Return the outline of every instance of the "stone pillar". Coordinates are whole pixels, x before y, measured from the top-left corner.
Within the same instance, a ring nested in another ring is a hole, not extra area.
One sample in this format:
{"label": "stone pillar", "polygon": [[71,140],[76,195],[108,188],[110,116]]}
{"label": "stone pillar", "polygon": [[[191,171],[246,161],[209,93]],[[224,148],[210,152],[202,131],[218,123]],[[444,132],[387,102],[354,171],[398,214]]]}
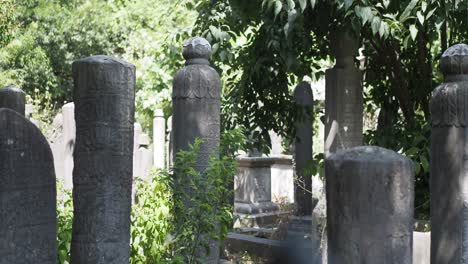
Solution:
{"label": "stone pillar", "polygon": [[167,143],[166,148],[166,166],[168,169],[172,167],[173,163],[172,159],[173,157],[173,141],[172,122],[172,116],[169,116],[167,120],[167,134],[166,139]]}
{"label": "stone pillar", "polygon": [[132,159],[133,161],[133,165],[132,174],[134,178],[140,176],[139,174],[138,176],[138,168],[137,163],[138,155],[138,151],[140,147],[140,138],[143,133],[143,131],[141,125],[138,123],[134,123],[133,143],[133,155]]}
{"label": "stone pillar", "polygon": [[[197,36],[186,41],[183,48],[183,55],[186,60],[185,67],[178,71],[175,76],[173,86],[173,123],[172,127],[173,135],[173,157],[180,150],[185,150],[189,149],[189,144],[193,144],[196,138],[204,140],[197,160],[196,169],[200,172],[204,172],[208,166],[209,157],[217,154],[220,138],[220,104],[221,84],[219,75],[209,64],[209,59],[211,55],[211,45],[204,39]],[[206,257],[204,263],[218,263],[219,255],[219,242],[213,242],[210,247],[210,255]]]}
{"label": "stone pillar", "polygon": [[464,264],[468,262],[468,134],[468,45],[458,44],[447,49],[442,56],[440,63],[441,70],[445,77],[445,81],[433,91],[430,107],[432,123],[431,140],[431,166],[430,170],[431,180],[430,184],[431,220],[431,264]]}
{"label": "stone pillar", "polygon": [[120,264],[129,263],[130,245],[130,223],[132,180],[132,155],[135,93],[135,66],[126,62],[110,57],[101,55],[78,60],[73,63],[74,92],[76,127],[76,146],[74,151],[73,192],[74,214],[71,249],[71,263],[78,264]]}
{"label": "stone pillar", "polygon": [[57,232],[56,205],[56,186],[52,153],[47,141],[38,128],[19,113],[11,109],[1,108],[0,115],[0,177],[0,263],[34,263],[55,264],[57,256],[56,241]]}
{"label": "stone pillar", "polygon": [[67,103],[62,107],[63,127],[63,154],[59,158],[63,164],[64,172],[63,170],[64,180],[64,188],[69,189],[73,189],[73,170],[74,164],[73,157],[73,153],[75,145],[76,135],[76,130],[74,114],[74,103]]}
{"label": "stone pillar", "polygon": [[312,146],[313,128],[313,118],[310,114],[313,110],[313,98],[312,89],[309,83],[305,82],[301,82],[294,90],[294,97],[296,105],[298,106],[300,110],[296,124],[296,130],[294,151],[295,169],[295,190],[294,194],[295,198],[295,202],[297,209],[296,214],[304,216],[312,216],[312,176],[310,171],[307,171],[307,165],[311,163],[313,152]]}
{"label": "stone pillar", "polygon": [[354,63],[354,59],[358,52],[358,41],[349,35],[351,33],[340,33],[332,42],[332,52],[336,59],[335,67],[326,71],[325,116],[325,155],[338,150],[363,145],[363,103],[362,78],[362,74],[356,67]]}
{"label": "stone pillar", "polygon": [[13,85],[10,85],[0,89],[0,108],[8,108],[13,110],[19,113],[24,116],[25,116],[25,94],[22,90],[17,87]]}
{"label": "stone pillar", "polygon": [[164,169],[165,165],[165,141],[166,135],[165,137],[166,129],[164,115],[162,109],[156,109],[155,114],[153,121],[153,160],[154,158],[153,164],[155,168]]}
{"label": "stone pillar", "polygon": [[333,264],[345,263],[350,264],[373,263],[398,264],[412,264],[414,193],[414,171],[412,161],[393,151],[378,147],[370,146],[362,146],[353,148],[335,153],[327,158],[325,164],[327,179],[326,187],[327,201],[328,263]]}

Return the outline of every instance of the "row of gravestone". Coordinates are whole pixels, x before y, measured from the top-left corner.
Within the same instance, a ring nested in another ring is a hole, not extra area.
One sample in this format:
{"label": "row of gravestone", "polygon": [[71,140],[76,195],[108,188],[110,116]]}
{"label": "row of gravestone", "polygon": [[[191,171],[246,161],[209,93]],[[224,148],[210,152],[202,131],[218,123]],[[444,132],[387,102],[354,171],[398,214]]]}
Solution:
{"label": "row of gravestone", "polygon": [[[130,223],[134,140],[135,66],[115,58],[99,55],[75,61],[72,66],[74,85],[73,97],[75,106],[76,140],[73,149],[73,198],[74,212],[71,248],[71,262],[77,264],[129,263],[130,245]],[[54,170],[54,161],[49,144],[38,128],[24,116],[25,108],[25,97],[22,91],[13,87],[0,90],[0,157],[2,161],[0,173],[0,264],[15,263],[56,263],[56,240],[57,230],[56,207],[56,182]],[[187,64],[175,75],[173,94],[173,152],[187,148],[197,138],[205,139],[196,166],[197,170],[204,171],[208,164],[209,156],[216,154],[219,145],[220,123],[220,99],[221,85],[219,76],[209,65],[211,50],[209,43],[201,38],[192,38],[184,43],[183,54]],[[213,240],[210,256],[204,256],[207,263],[216,263],[219,255],[219,243]],[[199,249],[202,256],[204,251]]]}
{"label": "row of gravestone", "polygon": [[[414,168],[410,160],[392,151],[377,147],[356,147],[330,154],[325,161],[327,208],[328,263],[347,263],[351,264],[364,263],[412,263],[413,238],[414,184]],[[440,61],[440,68],[444,76],[444,82],[433,91],[430,106],[432,129],[431,133],[430,170],[431,235],[430,264],[461,264],[468,263],[468,141],[468,77],[468,45],[458,44],[447,49],[443,54]]]}
{"label": "row of gravestone", "polygon": [[[326,179],[327,221],[328,249],[327,249],[328,263],[335,264],[381,263],[402,264],[409,264],[413,262],[413,239],[421,240],[420,233],[413,236],[414,222],[414,167],[410,160],[393,151],[374,146],[348,147],[358,145],[359,140],[351,135],[349,141],[339,140],[351,144],[343,146],[344,150],[337,151],[336,141],[330,145],[335,147],[326,148],[325,174]],[[443,83],[433,91],[430,106],[432,128],[431,137],[430,190],[431,215],[430,264],[468,264],[468,136],[468,45],[458,44],[446,50],[440,59],[440,67],[445,79]],[[304,253],[304,259],[293,263],[309,263],[313,253],[309,250]],[[341,79],[348,74],[341,69],[327,77]],[[306,151],[300,151],[296,146],[296,163],[299,157],[310,156]],[[429,264],[428,259],[420,253],[426,250],[418,249],[419,255],[414,256],[423,258]],[[337,99],[327,94],[326,105],[332,104],[329,100]],[[342,120],[357,123],[354,117]],[[332,117],[327,123],[332,124],[337,117]],[[351,112],[354,108],[349,106],[346,111]],[[311,142],[306,142],[306,148],[310,148]],[[341,96],[338,100],[349,100]],[[298,130],[296,135],[300,136],[302,131]],[[307,139],[312,137],[307,133]],[[349,125],[344,127],[357,127]]]}
{"label": "row of gravestone", "polygon": [[[74,95],[76,127],[76,142],[74,150],[73,192],[74,214],[71,251],[72,263],[129,263],[130,224],[134,123],[135,67],[123,61],[105,56],[95,56],[73,62]],[[358,147],[333,154],[326,159],[328,249],[329,263],[411,263],[414,195],[414,177],[412,163],[395,152],[376,147]],[[3,89],[0,98],[0,156],[2,160],[0,201],[2,205],[0,212],[0,263],[56,263],[56,191],[53,158],[49,145],[37,127],[24,117],[24,94],[15,89]],[[432,125],[431,170],[431,221],[432,225],[431,263],[440,264],[452,263],[461,264],[467,260],[468,222],[468,188],[466,172],[468,108],[468,45],[457,45],[445,51],[440,62],[446,81],[434,91],[431,103]],[[202,172],[208,165],[209,156],[215,153],[219,145],[220,127],[220,78],[208,61],[211,51],[209,43],[202,38],[192,38],[184,44],[185,67],[178,71],[174,79],[173,100],[173,152],[188,148],[195,138],[205,139],[195,167]],[[217,263],[219,255],[219,244],[213,240],[210,253],[204,263]]]}

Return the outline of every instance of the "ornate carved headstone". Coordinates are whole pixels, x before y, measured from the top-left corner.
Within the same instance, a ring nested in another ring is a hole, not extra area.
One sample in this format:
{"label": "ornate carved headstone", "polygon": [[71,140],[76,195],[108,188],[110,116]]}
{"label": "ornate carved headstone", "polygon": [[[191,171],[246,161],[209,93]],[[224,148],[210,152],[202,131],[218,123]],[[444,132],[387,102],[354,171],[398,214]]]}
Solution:
{"label": "ornate carved headstone", "polygon": [[56,213],[56,188],[53,159],[49,144],[38,128],[19,113],[10,109],[0,108],[0,115],[0,177],[0,264],[55,264],[57,256],[56,245],[57,226]]}
{"label": "ornate carved headstone", "polygon": [[135,91],[135,66],[126,62],[107,56],[94,56],[73,62],[74,93],[76,128],[76,145],[74,151],[73,191],[74,215],[71,250],[71,263],[78,264],[120,264],[129,263],[130,246],[130,223],[132,180],[132,159]]}
{"label": "ornate carved headstone", "polygon": [[0,90],[0,108],[8,108],[13,110],[19,113],[24,116],[25,114],[25,94],[22,90],[17,87],[13,85],[10,85],[1,89]]}
{"label": "ornate carved headstone", "polygon": [[162,109],[155,109],[155,115],[153,121],[153,155],[154,161],[153,163],[154,167],[162,169],[165,167],[165,155],[166,123]]}
{"label": "ornate carved headstone", "polygon": [[[189,144],[193,144],[196,138],[204,140],[197,160],[196,169],[200,172],[204,172],[208,165],[209,157],[216,154],[220,139],[220,102],[221,84],[219,75],[209,64],[209,59],[211,55],[211,46],[205,39],[198,37],[194,37],[185,42],[183,48],[183,55],[186,60],[186,66],[177,72],[174,78],[173,89],[173,123],[172,127],[173,137],[173,153],[174,157],[179,150],[189,150]],[[219,242],[212,242],[210,248],[210,255],[206,257],[204,263],[218,263],[219,255]]]}
{"label": "ornate carved headstone", "polygon": [[354,64],[354,60],[355,56],[358,52],[358,41],[347,33],[338,33],[337,37],[332,42],[332,51],[336,59],[336,64],[333,68],[326,71],[325,117],[325,154],[327,155],[338,150],[362,145],[363,139],[363,106],[362,77],[361,73]]}
{"label": "ornate carved headstone", "polygon": [[433,91],[430,107],[432,123],[431,140],[431,180],[430,184],[431,222],[431,264],[464,264],[468,262],[468,139],[468,45],[458,44],[447,49],[442,56],[440,63],[441,70],[445,77],[445,81]]}
{"label": "ornate carved headstone", "polygon": [[296,123],[296,129],[294,153],[295,167],[295,201],[298,215],[312,215],[312,174],[307,172],[307,164],[312,161],[312,146],[313,128],[312,123],[314,118],[310,116],[310,113],[313,109],[313,98],[312,89],[309,83],[305,82],[302,82],[295,88],[294,93],[295,103],[302,108],[298,117],[299,119]]}
{"label": "ornate carved headstone", "polygon": [[412,264],[412,252],[414,197],[414,177],[412,161],[393,151],[378,147],[366,146],[352,148],[333,154],[326,159],[325,166],[327,178],[326,188],[327,198],[328,263],[333,264],[345,263],[350,264],[373,263],[400,264]]}

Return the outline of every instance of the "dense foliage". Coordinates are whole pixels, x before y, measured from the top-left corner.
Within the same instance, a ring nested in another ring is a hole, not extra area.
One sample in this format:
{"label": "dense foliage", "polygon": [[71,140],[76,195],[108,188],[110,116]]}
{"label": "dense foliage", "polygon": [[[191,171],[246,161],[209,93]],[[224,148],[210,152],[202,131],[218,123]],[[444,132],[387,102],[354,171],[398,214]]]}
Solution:
{"label": "dense foliage", "polygon": [[[76,59],[99,54],[104,54],[123,58],[137,66],[137,119],[148,128],[155,108],[164,108],[169,113],[168,103],[173,73],[179,68],[182,62],[180,49],[182,40],[192,26],[197,13],[189,8],[192,2],[188,0],[173,1],[169,0],[154,1],[148,0],[133,1],[129,0],[88,0],[55,1],[49,0],[1,0],[0,9],[0,87],[12,84],[18,85],[34,99],[38,96],[50,95],[51,99],[49,107],[56,108],[71,100],[72,83],[71,72],[71,63]],[[43,102],[38,106],[44,108],[47,104]]]}
{"label": "dense foliage", "polygon": [[252,135],[258,145],[264,149],[269,143],[268,130],[274,130],[286,137],[290,137],[297,111],[291,100],[291,88],[306,76],[316,80],[322,77],[328,61],[333,60],[331,45],[337,32],[350,31],[359,38],[365,62],[363,66],[364,76],[366,115],[378,120],[376,126],[371,126],[366,133],[366,142],[394,149],[412,158],[416,163],[416,201],[417,217],[424,218],[429,216],[428,173],[430,122],[428,105],[431,91],[443,80],[438,70],[438,60],[445,48],[468,39],[468,0],[400,0],[396,1],[382,0],[269,0],[258,1],[238,0],[221,0],[217,1],[204,1],[200,8],[200,15],[196,23],[198,32],[209,39],[216,48],[215,59],[225,81],[226,99],[224,124],[228,128],[242,124],[249,131],[258,131]]}

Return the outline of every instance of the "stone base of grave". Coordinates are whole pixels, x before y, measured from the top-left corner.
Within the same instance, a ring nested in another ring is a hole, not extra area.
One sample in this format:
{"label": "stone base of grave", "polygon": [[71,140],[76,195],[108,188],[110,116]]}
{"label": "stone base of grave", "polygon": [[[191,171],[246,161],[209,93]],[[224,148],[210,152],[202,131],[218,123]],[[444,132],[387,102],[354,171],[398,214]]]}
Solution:
{"label": "stone base of grave", "polygon": [[254,227],[257,228],[275,225],[279,222],[282,217],[286,217],[292,213],[289,211],[276,211],[274,212],[263,213],[251,214],[243,214],[235,213],[235,217],[234,228]]}
{"label": "stone base of grave", "polygon": [[240,157],[237,159],[238,165],[238,170],[235,179],[235,196],[234,213],[243,218],[258,219],[276,217],[280,209],[280,205],[287,206],[294,202],[294,193],[293,178],[292,161],[291,156],[282,155],[284,156],[262,157]]}
{"label": "stone base of grave", "polygon": [[276,204],[272,202],[253,203],[249,203],[235,202],[234,205],[234,211],[238,214],[258,214],[275,212],[279,211],[279,206]]}

